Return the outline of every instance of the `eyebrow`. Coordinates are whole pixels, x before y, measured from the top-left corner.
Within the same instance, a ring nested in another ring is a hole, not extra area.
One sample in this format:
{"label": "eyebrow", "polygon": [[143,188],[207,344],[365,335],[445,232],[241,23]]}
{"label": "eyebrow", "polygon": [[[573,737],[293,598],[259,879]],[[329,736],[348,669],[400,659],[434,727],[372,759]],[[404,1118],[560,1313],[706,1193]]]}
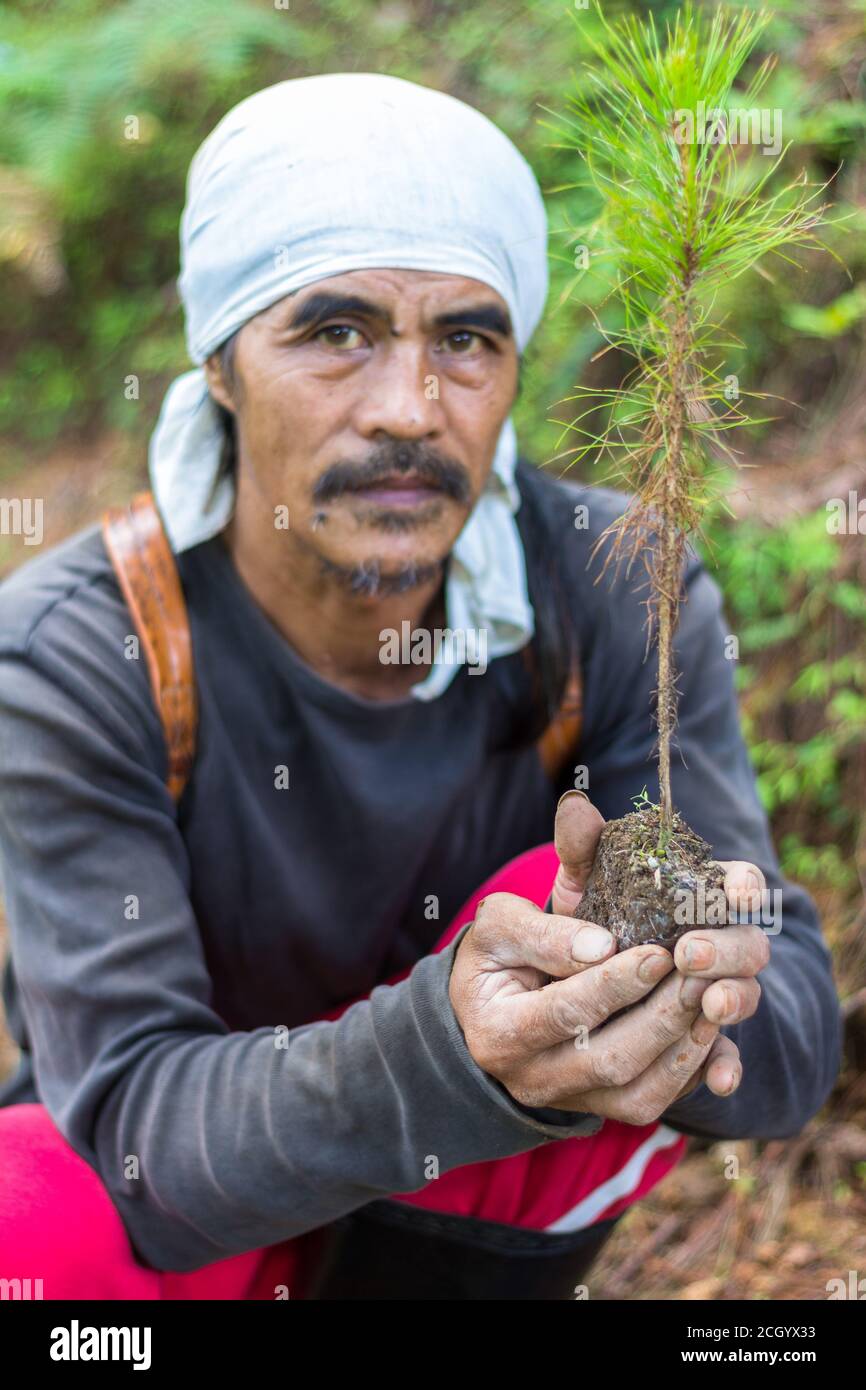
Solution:
{"label": "eyebrow", "polygon": [[[390,327],[392,322],[390,313],[381,306],[360,296],[318,291],[296,308],[289,322],[290,328],[301,329],[342,314],[352,313],[369,318]],[[509,315],[496,305],[484,303],[467,306],[462,309],[439,314],[432,321],[434,327],[468,326],[485,329],[505,338],[511,337],[512,331]]]}

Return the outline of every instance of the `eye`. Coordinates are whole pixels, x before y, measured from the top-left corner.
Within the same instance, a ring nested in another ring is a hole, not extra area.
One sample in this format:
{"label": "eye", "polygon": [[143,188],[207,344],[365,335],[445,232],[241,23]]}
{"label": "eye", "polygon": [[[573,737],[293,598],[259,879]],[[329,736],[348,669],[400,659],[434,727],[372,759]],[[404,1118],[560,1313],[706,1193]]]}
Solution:
{"label": "eye", "polygon": [[442,340],[455,355],[470,356],[478,355],[486,347],[491,347],[490,341],[479,334],[469,330],[457,330]]}
{"label": "eye", "polygon": [[[314,339],[319,339],[327,345],[342,348],[352,348],[362,345],[365,340],[359,329],[347,324],[334,324],[323,327],[314,335]],[[359,341],[349,341],[354,334]]]}

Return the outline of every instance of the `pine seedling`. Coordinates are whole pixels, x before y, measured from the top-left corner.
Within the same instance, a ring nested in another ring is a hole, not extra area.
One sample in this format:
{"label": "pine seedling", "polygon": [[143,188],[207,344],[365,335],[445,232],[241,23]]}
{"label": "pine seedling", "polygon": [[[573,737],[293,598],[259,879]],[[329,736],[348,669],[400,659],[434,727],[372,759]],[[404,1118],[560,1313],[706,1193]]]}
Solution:
{"label": "pine seedling", "polygon": [[[658,648],[657,719],[660,801],[646,805],[656,816],[655,866],[693,834],[676,815],[671,798],[671,746],[678,712],[674,646],[688,538],[699,534],[705,513],[720,494],[725,461],[736,462],[726,432],[749,421],[737,403],[741,395],[722,365],[733,344],[729,326],[714,322],[714,303],[722,286],[762,263],[790,264],[793,248],[819,246],[815,230],[825,222],[821,192],[801,177],[785,183],[776,175],[785,152],[749,156],[743,144],[763,141],[772,112],[761,112],[757,101],[774,65],[769,58],[758,64],[739,91],[734,88],[771,16],[766,12],[716,10],[711,15],[687,4],[660,36],[652,17],[608,23],[597,5],[601,34],[578,90],[554,126],[558,145],[576,152],[582,167],[580,182],[592,189],[600,207],[595,222],[575,234],[608,282],[608,296],[596,321],[608,345],[624,351],[635,364],[618,388],[602,392],[580,386],[568,400],[591,398],[593,405],[566,426],[582,440],[567,453],[574,461],[589,454],[613,466],[608,476],[633,496],[626,510],[597,541],[608,545],[602,575],[610,563],[643,564],[647,581],[647,651],[654,639]],[[599,435],[584,427],[602,397],[604,427]],[[616,309],[618,325],[605,328],[601,316]]]}

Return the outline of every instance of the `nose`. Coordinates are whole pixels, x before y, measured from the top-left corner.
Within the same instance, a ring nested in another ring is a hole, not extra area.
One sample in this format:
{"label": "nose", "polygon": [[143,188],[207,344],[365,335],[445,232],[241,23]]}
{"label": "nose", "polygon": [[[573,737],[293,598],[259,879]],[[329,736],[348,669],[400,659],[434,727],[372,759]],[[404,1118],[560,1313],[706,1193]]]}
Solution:
{"label": "nose", "polygon": [[406,342],[390,343],[371,366],[356,414],[356,427],[364,437],[372,439],[382,434],[409,440],[418,440],[434,436],[442,430],[442,409],[439,397],[439,378],[431,369],[423,347]]}

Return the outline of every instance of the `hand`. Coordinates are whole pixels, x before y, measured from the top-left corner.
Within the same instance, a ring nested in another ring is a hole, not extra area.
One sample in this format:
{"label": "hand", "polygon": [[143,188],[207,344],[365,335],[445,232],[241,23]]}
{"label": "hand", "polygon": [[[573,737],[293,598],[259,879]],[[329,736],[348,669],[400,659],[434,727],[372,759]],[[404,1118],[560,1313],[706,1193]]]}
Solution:
{"label": "hand", "polygon": [[[604,820],[587,799],[577,796],[564,798],[557,812],[556,843],[561,862],[554,890],[554,914],[544,914],[533,904],[509,894],[494,894],[485,899],[458,950],[450,983],[451,1002],[475,1062],[504,1085],[520,1104],[596,1113],[636,1124],[650,1123],[703,1079],[717,1094],[729,1094],[740,1082],[739,1052],[731,1041],[718,1035],[719,1021],[701,1008],[715,971],[712,965],[689,965],[685,970],[675,969],[672,954],[658,947],[636,947],[617,954],[611,933],[571,916],[583,892]],[[746,981],[738,1008],[747,1008],[752,981]],[[709,1006],[724,1007],[729,1001],[711,995]],[[700,932],[702,938],[726,935],[722,932]],[[730,980],[719,978],[721,995]],[[731,953],[721,955],[727,971]]]}
{"label": "hand", "polygon": [[[768,937],[757,925],[740,925],[723,928],[701,929],[685,934],[676,945],[673,958],[679,974],[707,982],[700,1002],[705,1019],[719,1025],[731,1025],[752,1016],[758,1007],[761,991],[755,976],[768,964],[770,954]],[[553,888],[552,907],[555,913],[570,914],[579,906],[605,820],[582,793],[567,793],[558,807],[554,837],[561,864]],[[717,861],[725,871],[724,889],[732,908],[747,911],[759,909],[766,880],[759,867],[744,861]],[[720,1037],[706,1064],[703,1078],[709,1089],[722,1096],[734,1092],[743,1076],[738,1051],[730,1039]],[[696,1076],[682,1094],[688,1094],[700,1081]]]}
{"label": "hand", "polygon": [[702,1016],[699,1000],[706,983],[681,978],[670,953],[656,946],[639,946],[616,954],[614,938],[604,929],[564,916],[553,916],[515,895],[496,893],[484,899],[456,954],[449,987],[452,1005],[472,1057],[480,1067],[502,1083],[518,1104],[594,1113],[641,1126],[658,1119],[689,1084],[717,1041],[717,1026]]}

